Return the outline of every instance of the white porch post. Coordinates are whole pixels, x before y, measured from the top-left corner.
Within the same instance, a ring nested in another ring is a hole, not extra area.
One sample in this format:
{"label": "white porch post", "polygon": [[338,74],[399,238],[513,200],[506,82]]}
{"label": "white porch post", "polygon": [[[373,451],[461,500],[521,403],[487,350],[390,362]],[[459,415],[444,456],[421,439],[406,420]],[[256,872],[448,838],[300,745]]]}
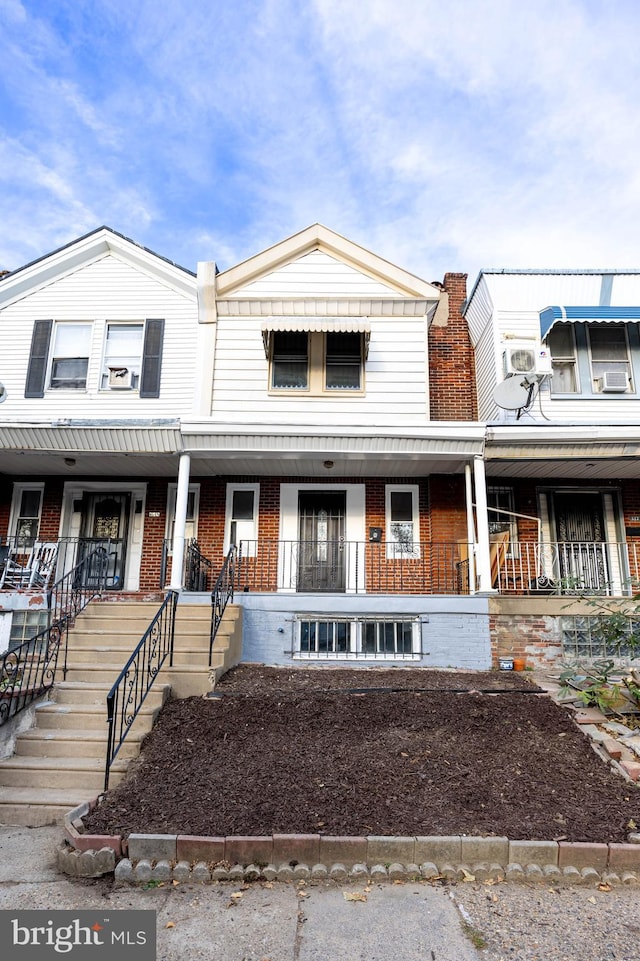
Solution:
{"label": "white porch post", "polygon": [[468,563],[469,594],[476,594],[476,565],[475,561],[476,539],[473,506],[473,497],[471,465],[467,462],[465,465],[465,481],[467,524]]}
{"label": "white porch post", "polygon": [[475,497],[476,509],[477,541],[477,554],[476,559],[479,584],[479,592],[484,593],[493,592],[491,569],[487,503],[485,469],[484,460],[479,456],[475,456],[474,462]]}
{"label": "white porch post", "polygon": [[180,591],[183,587],[183,575],[185,544],[185,537],[190,471],[190,455],[184,453],[180,455],[178,474],[176,497],[174,529],[172,548],[173,556],[170,589]]}

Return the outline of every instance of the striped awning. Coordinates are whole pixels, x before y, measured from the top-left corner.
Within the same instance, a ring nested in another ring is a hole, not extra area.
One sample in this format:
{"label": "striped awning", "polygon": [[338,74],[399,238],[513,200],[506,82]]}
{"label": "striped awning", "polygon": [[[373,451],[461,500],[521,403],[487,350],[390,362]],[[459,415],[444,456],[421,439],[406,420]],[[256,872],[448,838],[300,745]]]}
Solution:
{"label": "striped awning", "polygon": [[544,341],[555,324],[568,322],[577,323],[583,322],[592,323],[610,323],[638,322],[640,318],[640,307],[604,306],[550,306],[539,313],[541,337]]}
{"label": "striped awning", "polygon": [[270,334],[275,331],[290,332],[323,332],[356,333],[364,334],[365,340],[365,357],[368,351],[368,347],[371,328],[369,318],[354,318],[330,316],[324,317],[316,317],[284,316],[267,318],[262,324],[262,333],[266,356],[268,357]]}

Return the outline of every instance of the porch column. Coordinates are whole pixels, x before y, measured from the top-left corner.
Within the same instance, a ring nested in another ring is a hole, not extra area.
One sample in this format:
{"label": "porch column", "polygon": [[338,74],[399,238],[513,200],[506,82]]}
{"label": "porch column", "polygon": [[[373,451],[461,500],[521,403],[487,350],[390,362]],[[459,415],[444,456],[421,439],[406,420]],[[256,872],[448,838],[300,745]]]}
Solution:
{"label": "porch column", "polygon": [[479,583],[478,588],[480,593],[488,593],[493,592],[491,569],[486,486],[485,467],[483,458],[478,456],[474,458],[474,469],[477,539],[477,553],[476,558],[478,578]]}
{"label": "porch column", "polygon": [[471,464],[465,463],[465,482],[467,525],[468,559],[468,570],[469,592],[472,595],[476,593],[476,560],[475,556],[476,546],[475,524],[474,520]]}
{"label": "porch column", "polygon": [[190,454],[180,454],[177,485],[174,530],[172,548],[173,556],[170,589],[178,591],[182,590],[185,546],[185,537],[190,471]]}

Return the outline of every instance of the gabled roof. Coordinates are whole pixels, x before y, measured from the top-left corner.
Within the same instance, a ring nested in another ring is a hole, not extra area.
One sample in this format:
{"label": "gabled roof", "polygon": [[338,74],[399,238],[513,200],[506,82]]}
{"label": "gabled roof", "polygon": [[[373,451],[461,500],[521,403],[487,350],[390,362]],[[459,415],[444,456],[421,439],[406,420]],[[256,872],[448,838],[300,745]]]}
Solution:
{"label": "gabled roof", "polygon": [[195,295],[196,289],[195,274],[148,249],[105,225],[15,270],[0,280],[0,309],[13,302],[69,273],[110,253],[116,254],[122,259],[180,290]]}
{"label": "gabled roof", "polygon": [[439,288],[425,281],[358,245],[320,224],[314,224],[257,254],[241,263],[218,274],[217,279],[217,293],[219,297],[227,297],[233,291],[289,262],[315,250],[323,251],[389,286],[405,296],[438,301],[441,295]]}

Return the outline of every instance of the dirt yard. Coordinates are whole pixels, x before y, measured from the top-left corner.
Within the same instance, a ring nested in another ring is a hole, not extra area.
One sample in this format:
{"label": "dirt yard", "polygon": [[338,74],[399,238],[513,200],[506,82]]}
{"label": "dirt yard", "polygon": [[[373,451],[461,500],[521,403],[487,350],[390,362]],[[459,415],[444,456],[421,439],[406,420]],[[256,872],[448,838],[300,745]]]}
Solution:
{"label": "dirt yard", "polygon": [[108,793],[101,806],[86,819],[87,829],[99,833],[177,833],[218,836],[282,833],[320,833],[334,835],[501,835],[521,839],[566,839],[572,841],[624,841],[633,822],[640,824],[640,790],[623,779],[595,754],[587,737],[572,723],[568,711],[540,693],[524,674],[505,672],[480,673],[401,669],[286,669],[241,665],[219,681],[214,697],[169,701],[124,783]]}

